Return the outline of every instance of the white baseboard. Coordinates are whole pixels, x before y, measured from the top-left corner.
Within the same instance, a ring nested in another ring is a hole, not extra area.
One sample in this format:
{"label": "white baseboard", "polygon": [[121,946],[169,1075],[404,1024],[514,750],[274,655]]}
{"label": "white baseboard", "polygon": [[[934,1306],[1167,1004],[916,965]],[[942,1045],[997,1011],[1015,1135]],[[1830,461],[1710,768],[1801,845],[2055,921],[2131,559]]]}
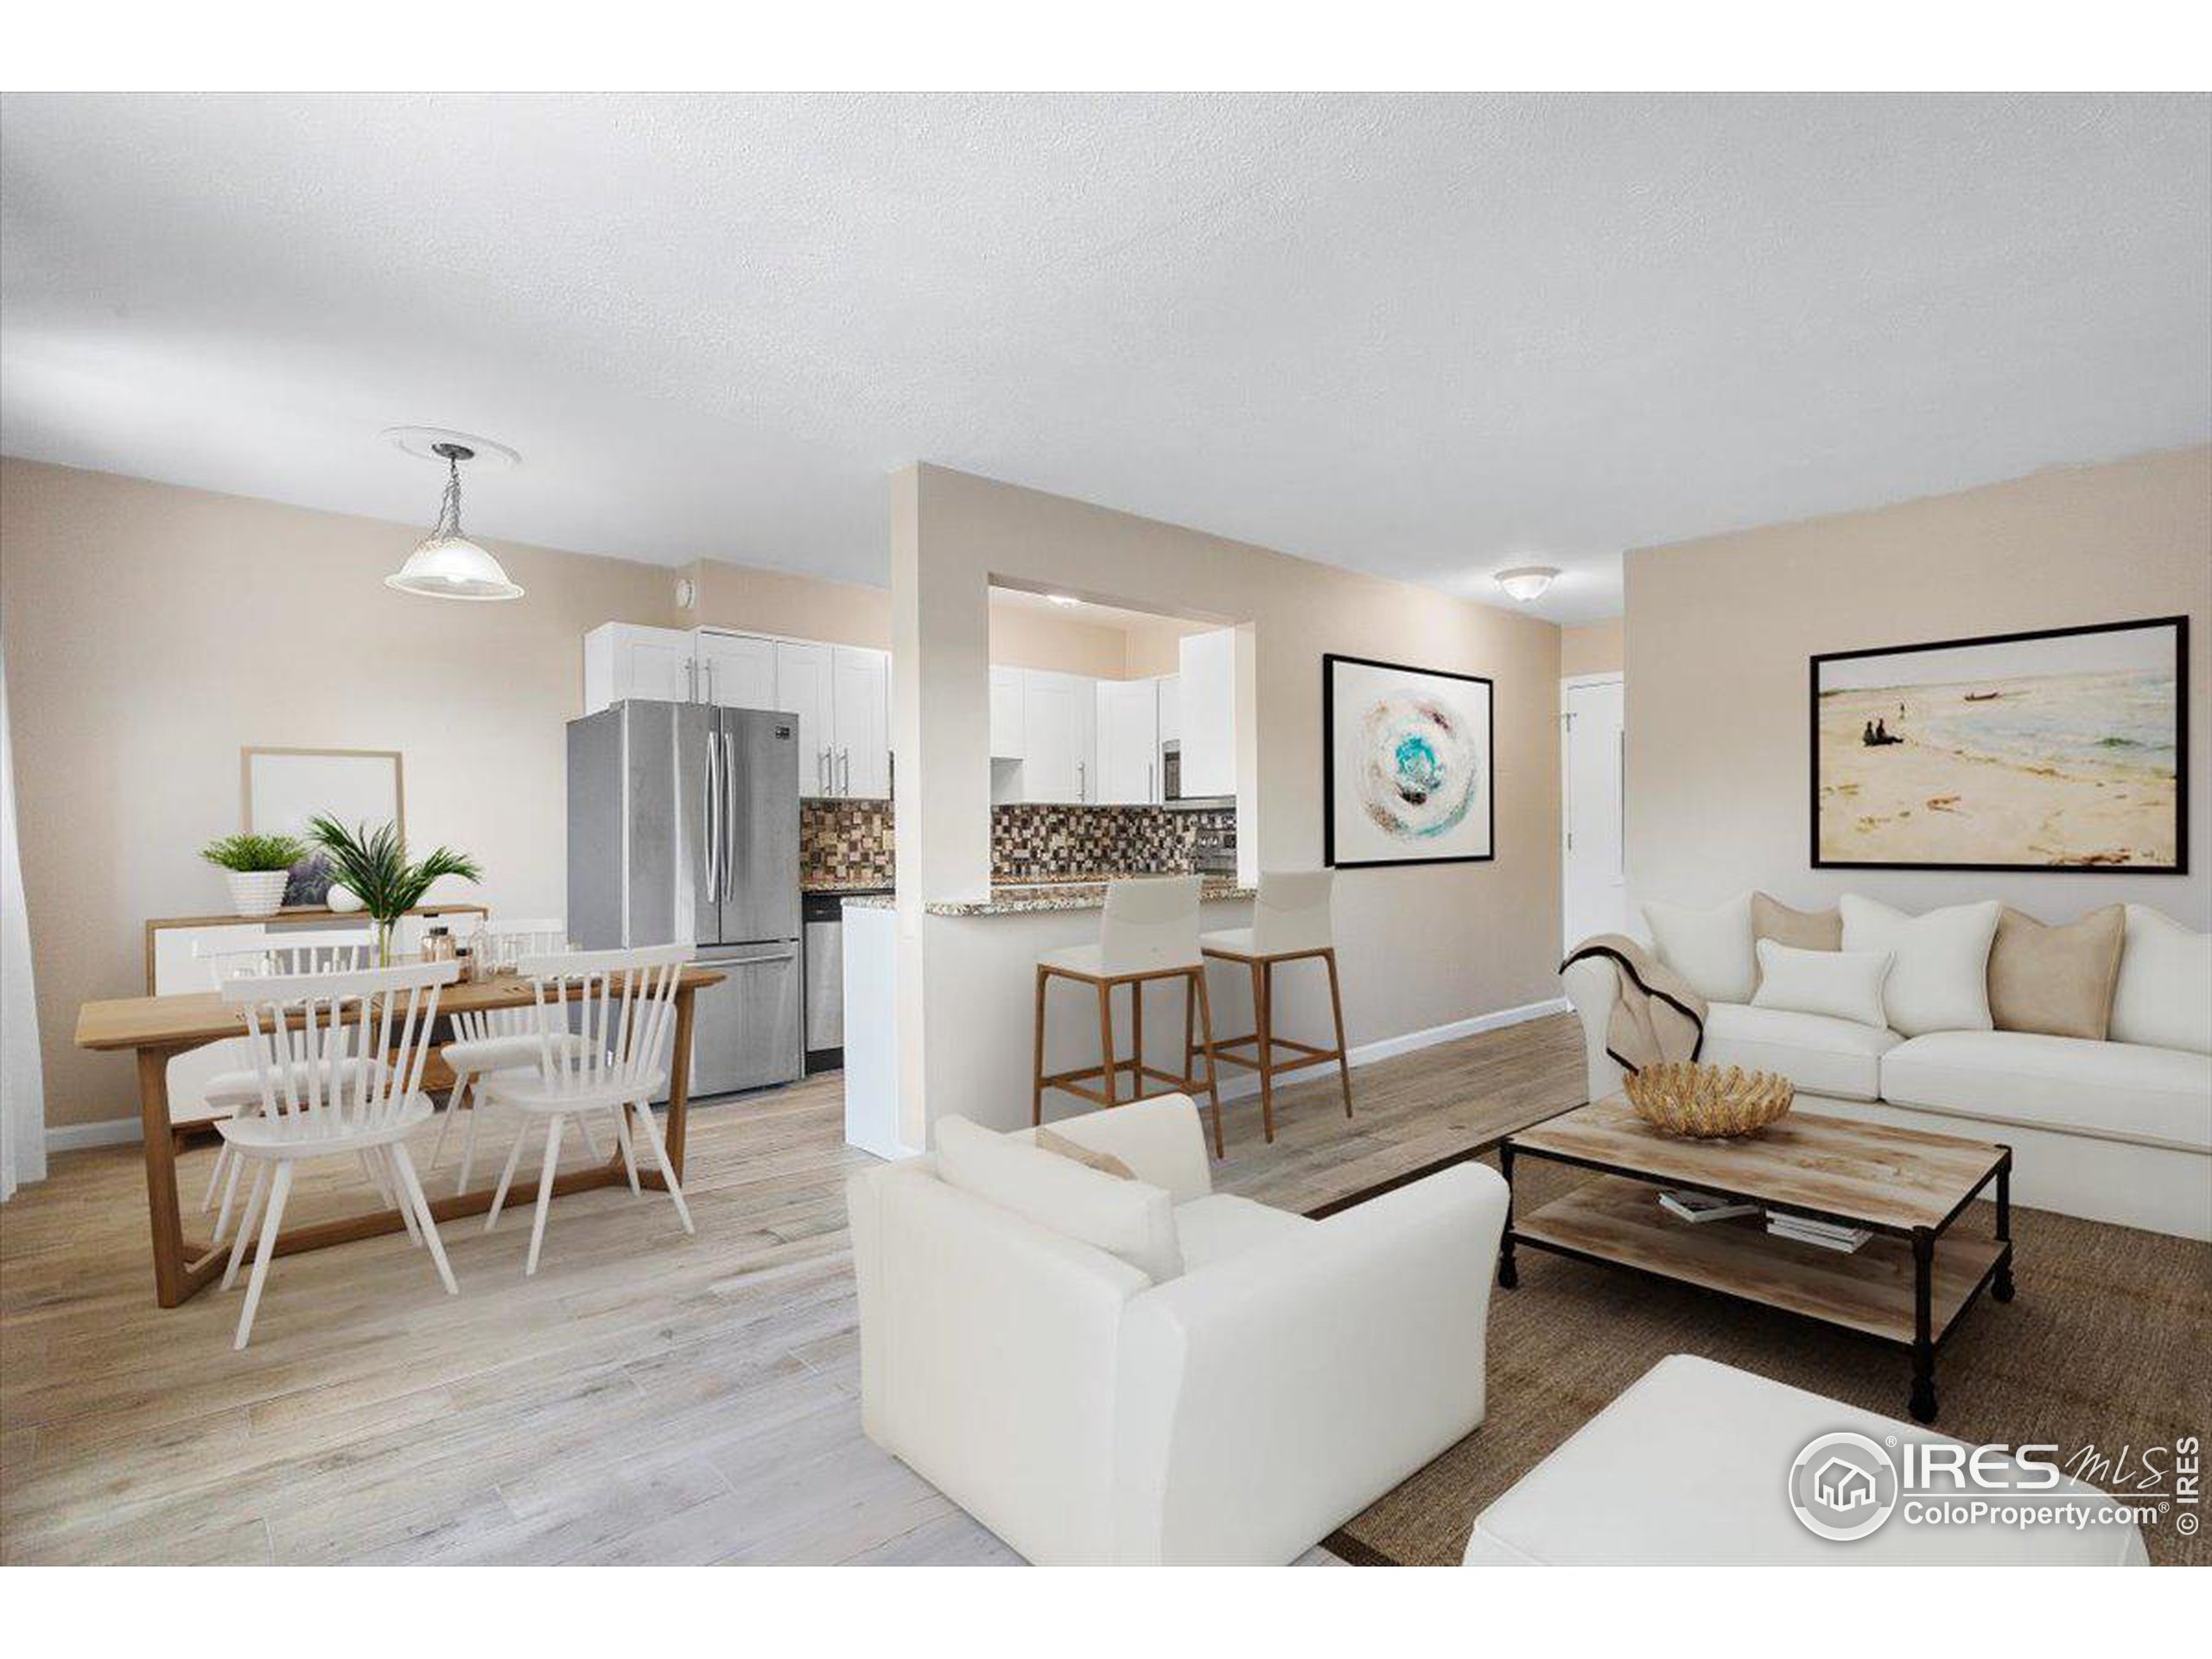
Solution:
{"label": "white baseboard", "polygon": [[49,1127],[45,1134],[45,1144],[49,1153],[109,1145],[139,1142],[142,1139],[142,1120],[134,1116],[86,1123]]}
{"label": "white baseboard", "polygon": [[[1486,1032],[1572,1011],[1570,1002],[1564,997],[1493,1012],[1354,1046],[1347,1056],[1351,1066],[1357,1067]],[[1237,1068],[1232,1076],[1225,1072],[1218,1088],[1224,1100],[1237,1100],[1259,1093],[1257,1074]],[[1319,1072],[1296,1074],[1278,1087],[1287,1086],[1287,1081],[1309,1081]]]}

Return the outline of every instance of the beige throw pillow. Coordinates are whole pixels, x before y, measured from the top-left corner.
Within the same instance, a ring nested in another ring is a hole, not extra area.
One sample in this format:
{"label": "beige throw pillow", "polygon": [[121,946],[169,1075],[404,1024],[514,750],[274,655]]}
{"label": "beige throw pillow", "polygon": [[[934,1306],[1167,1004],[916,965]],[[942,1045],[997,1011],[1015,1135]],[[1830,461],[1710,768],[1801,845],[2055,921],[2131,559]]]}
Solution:
{"label": "beige throw pillow", "polygon": [[1123,1180],[1136,1179],[1135,1171],[1118,1157],[1084,1147],[1047,1128],[1039,1127],[1033,1131],[1033,1144],[1040,1149],[1071,1160],[1090,1168]]}
{"label": "beige throw pillow", "polygon": [[[1757,891],[1751,895],[1751,910],[1754,952],[1761,940],[1770,940],[1792,950],[1838,952],[1841,948],[1842,921],[1840,908],[1815,912],[1797,910]],[[1762,970],[1754,972],[1754,992],[1762,976]]]}
{"label": "beige throw pillow", "polygon": [[2098,1040],[2107,1038],[2126,931],[2125,907],[2112,904],[2063,926],[2047,925],[2008,906],[2001,913],[1990,956],[1988,970],[1990,1012],[1996,1029]]}

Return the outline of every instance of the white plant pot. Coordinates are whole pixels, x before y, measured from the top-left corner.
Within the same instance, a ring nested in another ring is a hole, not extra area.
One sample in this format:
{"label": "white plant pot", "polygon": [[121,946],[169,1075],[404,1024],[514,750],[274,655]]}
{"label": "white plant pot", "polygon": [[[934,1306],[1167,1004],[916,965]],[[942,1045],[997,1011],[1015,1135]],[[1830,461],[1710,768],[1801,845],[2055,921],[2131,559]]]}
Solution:
{"label": "white plant pot", "polygon": [[276,915],[281,909],[290,872],[280,869],[270,872],[225,872],[235,912],[240,917],[257,918]]}
{"label": "white plant pot", "polygon": [[351,914],[361,912],[365,906],[363,901],[347,887],[334,882],[328,888],[325,902],[328,909],[338,914]]}

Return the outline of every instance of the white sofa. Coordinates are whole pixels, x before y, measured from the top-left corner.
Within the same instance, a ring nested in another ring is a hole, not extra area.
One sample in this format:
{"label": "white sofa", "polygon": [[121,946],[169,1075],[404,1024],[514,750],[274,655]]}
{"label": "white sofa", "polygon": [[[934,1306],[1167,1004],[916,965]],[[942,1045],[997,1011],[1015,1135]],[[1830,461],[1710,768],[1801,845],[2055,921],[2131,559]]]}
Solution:
{"label": "white sofa", "polygon": [[1158,1283],[1124,1259],[942,1179],[937,1154],[863,1171],[848,1185],[861,1314],[863,1418],[866,1431],[1032,1561],[1051,1564],[1287,1563],[1483,1421],[1489,1289],[1507,1202],[1503,1182],[1484,1166],[1463,1164],[1319,1222],[1213,1192],[1196,1106],[1177,1096],[1054,1124],[1065,1138],[1123,1160],[1141,1185],[1166,1189],[1183,1271]]}
{"label": "white sofa", "polygon": [[[1796,1084],[1798,1107],[2010,1145],[2016,1152],[2012,1191],[2017,1202],[2066,1214],[2199,1239],[2212,1239],[2212,1051],[1987,1029],[1936,1030],[1912,1036],[1845,1019],[1715,999],[1709,1007],[1700,1059],[1783,1074]],[[1609,960],[1573,962],[1561,976],[1584,1029],[1590,1099],[1618,1091],[1623,1071],[1605,1052],[1605,1036],[1620,981]],[[2120,970],[2125,980],[2136,936],[2132,927]],[[2212,1029],[2212,1004],[2202,1020]]]}

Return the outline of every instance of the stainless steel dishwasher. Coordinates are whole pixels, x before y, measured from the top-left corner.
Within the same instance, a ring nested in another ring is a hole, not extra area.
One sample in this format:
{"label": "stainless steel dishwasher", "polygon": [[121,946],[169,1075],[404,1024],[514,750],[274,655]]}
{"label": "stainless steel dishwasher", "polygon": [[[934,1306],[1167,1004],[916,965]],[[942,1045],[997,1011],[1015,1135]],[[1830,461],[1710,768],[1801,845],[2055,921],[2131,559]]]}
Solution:
{"label": "stainless steel dishwasher", "polygon": [[804,1069],[808,1074],[839,1069],[842,1066],[842,907],[844,899],[890,889],[870,889],[803,894],[802,925],[805,989],[804,1023]]}

